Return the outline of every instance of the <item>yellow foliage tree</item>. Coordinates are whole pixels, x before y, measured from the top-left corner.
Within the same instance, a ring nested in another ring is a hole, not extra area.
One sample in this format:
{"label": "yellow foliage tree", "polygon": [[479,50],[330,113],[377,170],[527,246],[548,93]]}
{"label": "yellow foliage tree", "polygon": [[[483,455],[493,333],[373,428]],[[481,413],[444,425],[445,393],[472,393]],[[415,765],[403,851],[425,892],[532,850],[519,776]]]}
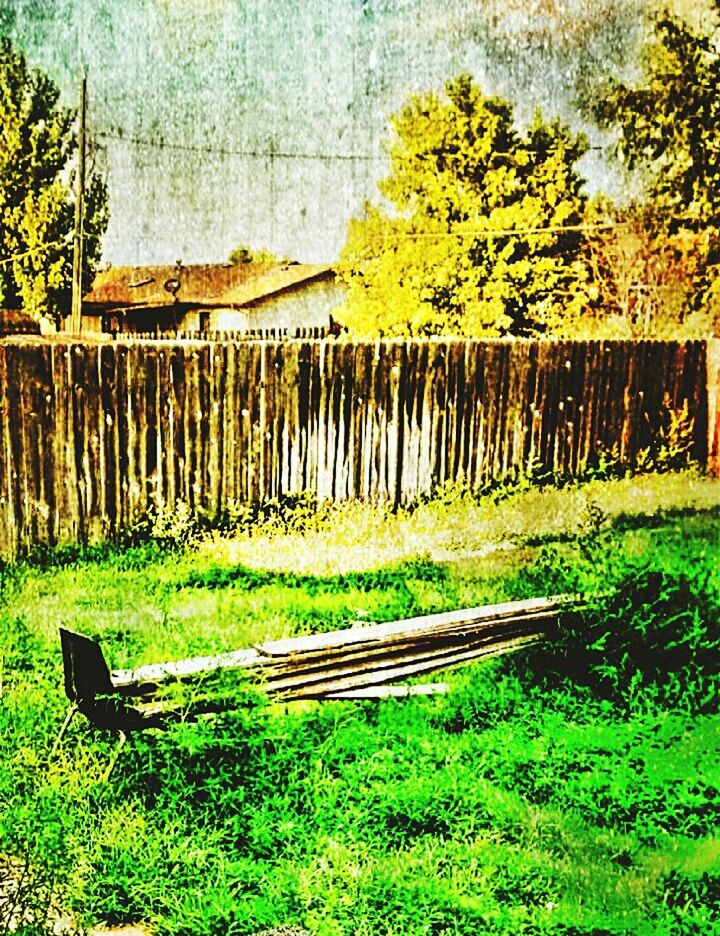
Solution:
{"label": "yellow foliage tree", "polygon": [[463,336],[525,335],[561,331],[566,317],[574,318],[587,302],[587,270],[580,255],[583,234],[577,230],[584,211],[583,181],[574,166],[586,149],[585,139],[572,134],[556,120],[546,123],[539,114],[525,132],[516,129],[512,105],[498,98],[485,96],[467,74],[447,83],[443,97],[432,93],[414,97],[392,120],[394,135],[389,148],[392,172],[378,187],[390,206],[367,204],[362,218],[352,220],[337,272],[349,291],[340,318],[358,335],[416,335],[453,334]]}

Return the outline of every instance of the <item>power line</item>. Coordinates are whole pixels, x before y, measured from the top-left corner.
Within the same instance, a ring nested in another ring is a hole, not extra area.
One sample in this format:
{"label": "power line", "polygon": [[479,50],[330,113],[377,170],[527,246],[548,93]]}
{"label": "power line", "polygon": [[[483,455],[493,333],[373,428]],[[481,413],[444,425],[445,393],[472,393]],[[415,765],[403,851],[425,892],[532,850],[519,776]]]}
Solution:
{"label": "power line", "polygon": [[270,149],[265,151],[246,149],[239,149],[190,144],[161,140],[154,140],[134,135],[128,135],[115,131],[100,130],[95,132],[94,136],[99,139],[111,140],[134,146],[155,149],[188,152],[225,157],[237,157],[270,160],[275,159],[313,161],[378,162],[385,162],[385,157],[366,154],[294,152]]}
{"label": "power line", "polygon": [[[242,149],[183,143],[161,139],[152,139],[132,134],[126,134],[119,130],[98,130],[93,135],[99,139],[105,139],[145,148],[180,151],[225,157],[232,156],[267,160],[276,158],[289,160],[365,162],[380,163],[387,162],[387,156],[362,153],[318,153],[295,151]],[[608,145],[595,145],[587,148],[593,151],[606,151],[612,147]]]}
{"label": "power line", "polygon": [[606,223],[549,226],[545,227],[502,229],[492,229],[451,232],[399,232],[395,235],[385,235],[389,236],[397,236],[409,239],[432,238],[440,239],[451,238],[478,237],[491,237],[514,236],[551,233],[577,232],[628,227],[631,222],[604,222]]}

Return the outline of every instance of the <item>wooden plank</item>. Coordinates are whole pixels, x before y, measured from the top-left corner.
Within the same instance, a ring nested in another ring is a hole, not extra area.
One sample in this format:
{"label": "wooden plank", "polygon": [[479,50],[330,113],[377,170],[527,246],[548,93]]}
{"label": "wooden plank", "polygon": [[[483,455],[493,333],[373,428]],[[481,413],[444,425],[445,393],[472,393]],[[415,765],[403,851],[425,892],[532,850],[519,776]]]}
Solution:
{"label": "wooden plank", "polygon": [[498,344],[499,357],[497,422],[495,441],[494,478],[500,480],[508,474],[509,468],[509,429],[508,414],[510,406],[509,396],[510,378],[510,358],[513,345],[508,341],[504,341]]}
{"label": "wooden plank", "polygon": [[126,384],[127,419],[128,437],[127,442],[129,451],[127,489],[127,522],[131,524],[141,519],[149,507],[148,495],[146,449],[147,431],[145,420],[145,360],[144,345],[140,343],[128,343],[126,361],[127,365]]}
{"label": "wooden plank", "polygon": [[515,618],[502,623],[441,634],[426,634],[421,637],[397,637],[374,643],[351,645],[334,650],[262,659],[258,674],[267,689],[273,691],[285,690],[294,686],[308,686],[312,683],[321,683],[394,666],[433,661],[440,664],[448,655],[474,650],[479,652],[496,643],[528,637],[538,637],[545,634],[554,617],[546,613],[532,618]]}
{"label": "wooden plank", "polygon": [[482,393],[483,403],[482,436],[481,444],[483,456],[483,460],[481,468],[481,477],[484,484],[496,478],[497,450],[499,418],[499,411],[498,398],[500,391],[501,368],[500,355],[500,345],[496,342],[487,342],[484,347],[484,360]]}
{"label": "wooden plank", "polygon": [[236,401],[239,445],[238,458],[238,498],[243,501],[249,501],[251,497],[250,479],[252,474],[252,425],[249,376],[250,372],[250,346],[246,343],[238,345],[237,354],[237,370]]}
{"label": "wooden plank", "polygon": [[440,484],[445,480],[444,469],[444,457],[443,434],[446,399],[446,364],[445,347],[443,343],[437,341],[432,344],[432,362],[431,371],[432,387],[431,408],[430,445],[432,464],[432,471],[431,482],[432,486]]}
{"label": "wooden plank", "polygon": [[371,497],[378,501],[386,501],[389,495],[387,463],[388,415],[387,409],[388,359],[386,353],[387,344],[378,339],[374,344],[373,367],[373,408],[374,412],[373,435],[373,480],[371,492]]}
{"label": "wooden plank", "polygon": [[171,410],[173,405],[170,375],[172,344],[164,342],[156,350],[154,356],[156,371],[154,408],[156,412],[155,418],[156,432],[156,492],[160,503],[174,508],[178,499],[176,490],[174,466],[175,462],[174,429]]}
{"label": "wooden plank", "polygon": [[274,376],[272,355],[273,343],[265,340],[259,347],[259,383],[261,390],[259,404],[257,430],[258,472],[258,499],[263,500],[272,497],[271,484],[272,471],[270,442],[274,417]]}
{"label": "wooden plank", "polygon": [[230,450],[234,445],[234,436],[233,403],[235,378],[234,371],[234,345],[228,340],[219,345],[221,357],[219,363],[222,370],[222,392],[217,399],[218,404],[219,446],[218,461],[219,483],[216,499],[218,515],[223,515],[234,498],[234,468],[232,454]]}
{"label": "wooden plank", "polygon": [[99,542],[107,537],[108,531],[103,519],[101,484],[104,480],[102,466],[104,423],[102,404],[99,344],[87,344],[82,349],[84,372],[84,382],[85,430],[83,444],[83,469],[86,503],[85,509],[86,523],[86,535],[88,542]]}
{"label": "wooden plank", "polygon": [[118,490],[119,474],[117,462],[117,422],[116,405],[118,398],[115,367],[115,357],[116,347],[107,342],[100,347],[98,360],[100,393],[99,404],[99,422],[101,434],[100,445],[100,474],[101,520],[105,538],[116,536],[118,529]]}
{"label": "wooden plank", "polygon": [[697,376],[707,374],[706,343],[698,340],[686,341],[683,363],[683,398],[687,403],[689,417],[694,420],[691,457],[700,464],[708,464],[708,396],[706,382]]}
{"label": "wooden plank", "polygon": [[340,422],[338,434],[342,454],[336,492],[336,499],[346,499],[352,495],[351,479],[352,473],[351,467],[354,456],[353,445],[354,377],[354,357],[352,344],[343,342],[336,345],[339,349],[338,362],[339,370],[338,375],[341,383],[340,398]]}
{"label": "wooden plank", "polygon": [[584,343],[575,341],[572,345],[570,378],[566,400],[566,405],[568,409],[568,426],[570,434],[569,471],[575,477],[583,471],[582,453],[582,413],[580,409],[582,402],[582,389],[584,385],[587,356]]}
{"label": "wooden plank", "polygon": [[334,496],[334,483],[337,460],[337,425],[335,364],[337,347],[312,344],[313,363],[312,374],[313,384],[311,416],[315,423],[313,434],[316,443],[312,449],[314,469],[317,473],[318,492],[320,500],[331,500]]}
{"label": "wooden plank", "polygon": [[469,344],[470,365],[472,402],[471,424],[469,429],[468,470],[470,484],[473,490],[481,489],[483,484],[482,474],[484,455],[483,420],[484,353],[484,342],[474,341]]}
{"label": "wooden plank", "polygon": [[18,437],[14,441],[15,462],[17,475],[17,487],[19,510],[19,530],[20,542],[24,550],[29,548],[37,538],[36,515],[35,505],[37,496],[35,481],[38,468],[33,462],[36,456],[37,430],[32,394],[33,370],[33,349],[20,345],[15,348],[12,357],[13,369],[9,376],[16,395],[15,405],[19,420],[19,428]]}
{"label": "wooden plank", "polygon": [[314,698],[360,686],[379,685],[413,677],[430,672],[442,671],[474,662],[483,657],[509,651],[537,642],[537,635],[520,635],[506,640],[423,657],[414,657],[389,663],[385,668],[350,670],[344,673],[314,674],[311,678],[301,677],[265,683],[272,695],[281,695],[287,698]]}
{"label": "wooden plank", "polygon": [[435,455],[433,441],[435,426],[435,369],[436,341],[423,341],[417,361],[419,369],[417,395],[418,429],[419,433],[418,446],[420,461],[418,468],[418,494],[430,494],[435,483]]}
{"label": "wooden plank", "polygon": [[113,683],[119,687],[148,682],[159,683],[166,679],[180,679],[217,669],[248,668],[275,659],[284,662],[295,656],[302,658],[312,654],[334,652],[356,647],[363,653],[369,652],[373,644],[387,645],[406,637],[432,636],[449,629],[465,630],[482,635],[483,631],[501,624],[513,625],[523,621],[543,620],[572,605],[573,599],[565,595],[551,598],[539,598],[447,612],[390,622],[273,641],[267,641],[255,647],[226,653],[142,666],[131,670],[115,670],[112,675]]}
{"label": "wooden plank", "polygon": [[115,512],[114,516],[116,533],[130,525],[128,510],[128,458],[129,460],[127,397],[127,346],[118,343],[113,345],[112,351],[114,362],[113,419],[113,446],[114,450],[113,469],[116,473],[115,492]]}
{"label": "wooden plank", "polygon": [[465,342],[455,340],[449,344],[449,353],[453,382],[452,390],[450,394],[451,419],[449,423],[448,442],[449,442],[448,467],[450,476],[454,481],[464,474],[463,467],[463,433],[465,417],[466,399],[465,348]]}
{"label": "wooden plank", "polygon": [[557,596],[550,598],[536,598],[495,604],[488,606],[444,612],[412,618],[275,641],[267,641],[257,646],[264,656],[284,656],[295,653],[306,653],[321,650],[335,649],[355,643],[367,644],[409,634],[435,633],[444,628],[477,628],[539,614],[546,615],[556,613],[572,605],[572,599],[567,596]]}
{"label": "wooden plank", "polygon": [[597,399],[598,366],[601,354],[600,343],[596,341],[591,341],[586,344],[585,351],[585,365],[584,369],[581,399],[578,405],[578,412],[580,424],[578,461],[579,465],[585,467],[591,460],[596,448],[595,435]]}
{"label": "wooden plank", "polygon": [[265,406],[264,363],[264,345],[261,341],[250,346],[251,356],[251,366],[249,372],[251,382],[249,399],[251,418],[250,424],[251,438],[250,442],[249,497],[250,502],[260,502],[264,495],[265,469],[263,453],[263,443]]}
{"label": "wooden plank", "polygon": [[285,381],[283,351],[283,343],[279,341],[273,345],[271,356],[272,378],[272,400],[273,414],[268,426],[270,437],[268,441],[270,464],[270,497],[279,498],[283,496],[284,490],[282,479],[284,465],[283,448],[284,417],[285,411]]}
{"label": "wooden plank", "polygon": [[208,480],[209,486],[206,501],[208,516],[214,521],[219,517],[225,500],[224,484],[225,404],[228,394],[226,382],[227,374],[227,357],[226,346],[216,342],[208,342],[209,358],[211,362],[211,378],[209,390]]}
{"label": "wooden plank", "polygon": [[293,460],[295,465],[293,474],[297,484],[297,490],[307,490],[311,488],[311,478],[313,478],[315,489],[320,497],[319,480],[313,474],[311,468],[311,442],[316,441],[312,438],[311,425],[311,390],[312,352],[308,342],[302,342],[297,351],[297,382],[293,417],[296,422],[292,437]]}
{"label": "wooden plank", "polygon": [[185,443],[187,455],[187,481],[188,503],[194,511],[201,505],[201,489],[203,473],[202,455],[203,449],[202,430],[201,426],[203,417],[200,363],[198,351],[194,344],[185,348],[186,396],[186,403],[184,429]]}
{"label": "wooden plank", "polygon": [[215,447],[215,437],[212,432],[213,406],[213,386],[215,375],[213,364],[213,346],[206,341],[196,345],[198,357],[198,372],[199,408],[198,413],[199,437],[198,489],[196,493],[195,510],[205,515],[213,516],[213,485],[215,462],[213,451]]}
{"label": "wooden plank", "polygon": [[327,693],[324,698],[328,700],[341,700],[403,698],[419,696],[428,696],[448,693],[450,686],[446,683],[435,683],[431,684],[393,685],[370,686],[356,689]]}
{"label": "wooden plank", "polygon": [[557,473],[561,476],[567,476],[570,470],[572,446],[572,423],[568,398],[572,396],[573,365],[572,354],[572,342],[565,340],[558,343],[558,382],[557,421],[555,447],[555,460]]}

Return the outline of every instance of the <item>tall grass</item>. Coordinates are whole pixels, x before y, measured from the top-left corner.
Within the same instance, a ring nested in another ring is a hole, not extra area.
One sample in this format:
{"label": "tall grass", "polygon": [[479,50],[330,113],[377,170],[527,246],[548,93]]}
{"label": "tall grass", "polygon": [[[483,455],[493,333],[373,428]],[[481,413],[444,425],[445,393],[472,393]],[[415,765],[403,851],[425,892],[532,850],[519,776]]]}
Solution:
{"label": "tall grass", "polygon": [[[252,934],[269,927],[294,924],[320,936],[437,936],[441,934],[710,934],[720,931],[720,842],[716,830],[720,796],[720,717],[717,706],[718,619],[717,512],[681,510],[647,518],[609,510],[601,495],[611,484],[577,500],[581,507],[563,528],[534,526],[532,543],[489,557],[439,563],[419,550],[388,565],[309,572],[240,562],[214,545],[176,550],[141,544],[121,552],[66,552],[2,571],[0,596],[0,864],[9,855],[39,887],[21,890],[26,933],[41,933],[49,905],[69,907],[81,924],[141,922],[155,934]],[[116,740],[78,720],[54,760],[47,756],[64,711],[56,628],[59,622],[99,635],[114,665],[122,666],[250,643],[262,636],[308,631],[541,593],[589,591],[601,596],[580,619],[567,619],[556,643],[447,676],[452,690],[444,697],[270,707],[247,695],[221,716],[132,737],[109,783],[102,779]],[[467,507],[455,500],[425,506],[409,517],[380,518],[379,527],[422,521],[439,540]],[[272,534],[280,554],[297,533]],[[512,498],[502,501],[505,521],[514,509]]]}

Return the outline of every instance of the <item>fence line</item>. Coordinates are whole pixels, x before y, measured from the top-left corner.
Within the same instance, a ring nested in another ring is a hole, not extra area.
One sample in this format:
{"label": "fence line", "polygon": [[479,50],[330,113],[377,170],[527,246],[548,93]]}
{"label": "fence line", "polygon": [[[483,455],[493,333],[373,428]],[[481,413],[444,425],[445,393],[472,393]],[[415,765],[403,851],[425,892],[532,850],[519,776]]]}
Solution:
{"label": "fence line", "polygon": [[[111,334],[114,339],[126,340],[199,341],[226,342],[290,339],[312,340],[335,337],[340,333],[327,326],[305,326],[292,328],[281,327],[237,330],[185,330],[142,332],[116,332]],[[110,333],[102,332],[102,336],[109,339]]]}
{"label": "fence line", "polygon": [[417,340],[364,343],[313,341],[140,341],[121,339],[107,343],[8,339],[0,344],[0,554],[12,555],[34,545],[105,538],[137,521],[155,500],[171,504],[180,500],[213,517],[229,504],[309,490],[321,498],[362,498],[406,503],[438,483],[463,475],[475,486],[532,462],[552,471],[577,473],[600,445],[630,459],[649,442],[661,424],[664,398],[675,409],[685,405],[694,422],[693,455],[702,462],[718,458],[717,384],[720,377],[720,342],[602,342]]}

